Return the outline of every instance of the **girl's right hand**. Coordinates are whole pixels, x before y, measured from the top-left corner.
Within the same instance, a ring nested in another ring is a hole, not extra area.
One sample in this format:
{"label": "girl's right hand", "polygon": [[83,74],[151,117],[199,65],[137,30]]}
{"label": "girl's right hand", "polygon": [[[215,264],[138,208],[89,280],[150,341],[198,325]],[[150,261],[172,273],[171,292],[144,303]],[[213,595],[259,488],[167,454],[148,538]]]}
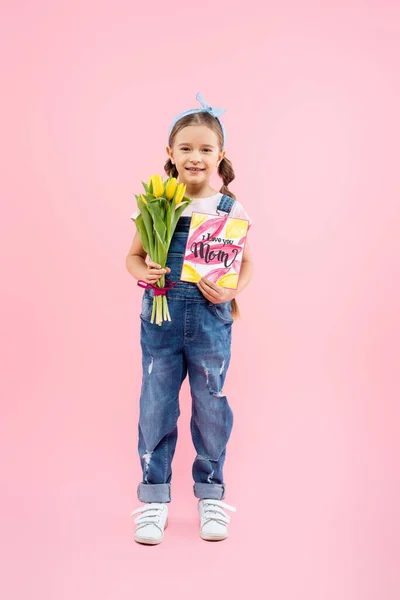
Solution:
{"label": "girl's right hand", "polygon": [[158,264],[151,261],[147,264],[147,273],[144,279],[147,283],[155,284],[163,275],[171,272],[171,269],[169,267],[161,268],[161,265]]}

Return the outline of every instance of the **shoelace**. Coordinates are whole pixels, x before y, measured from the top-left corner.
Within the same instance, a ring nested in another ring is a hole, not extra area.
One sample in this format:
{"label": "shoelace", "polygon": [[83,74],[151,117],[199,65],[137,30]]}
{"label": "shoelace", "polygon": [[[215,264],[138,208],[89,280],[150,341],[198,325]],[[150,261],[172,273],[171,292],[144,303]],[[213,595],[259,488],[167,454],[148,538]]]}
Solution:
{"label": "shoelace", "polygon": [[231,506],[224,502],[219,500],[207,499],[202,504],[204,511],[204,521],[203,525],[207,523],[212,520],[217,522],[223,525],[230,523],[230,517],[225,513],[224,508],[233,512],[236,512],[236,507]]}
{"label": "shoelace", "polygon": [[138,525],[137,530],[147,525],[151,524],[156,526],[162,534],[163,530],[160,524],[160,518],[164,508],[163,504],[159,503],[147,503],[140,507],[132,511],[131,516],[139,513],[143,513],[134,519],[134,523]]}

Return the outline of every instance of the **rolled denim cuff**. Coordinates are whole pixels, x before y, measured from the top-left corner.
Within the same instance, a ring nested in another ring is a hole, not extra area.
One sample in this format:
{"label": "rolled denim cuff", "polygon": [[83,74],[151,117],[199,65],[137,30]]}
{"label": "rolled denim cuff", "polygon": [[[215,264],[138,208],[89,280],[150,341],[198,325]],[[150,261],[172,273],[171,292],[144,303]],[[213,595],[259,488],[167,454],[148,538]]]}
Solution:
{"label": "rolled denim cuff", "polygon": [[157,484],[149,484],[139,483],[137,490],[138,499],[142,502],[148,503],[155,502],[169,503],[171,500],[171,484],[167,483]]}
{"label": "rolled denim cuff", "polygon": [[193,487],[195,497],[201,499],[211,499],[222,500],[225,495],[225,484],[205,483],[195,483]]}

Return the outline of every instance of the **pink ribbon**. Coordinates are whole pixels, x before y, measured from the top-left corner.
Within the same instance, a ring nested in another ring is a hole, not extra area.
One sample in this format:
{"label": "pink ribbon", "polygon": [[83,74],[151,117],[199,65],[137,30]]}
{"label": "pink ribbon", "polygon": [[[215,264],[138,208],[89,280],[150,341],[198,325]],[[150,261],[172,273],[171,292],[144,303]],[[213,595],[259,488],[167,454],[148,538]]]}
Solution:
{"label": "pink ribbon", "polygon": [[166,295],[166,292],[170,289],[176,286],[178,282],[174,283],[168,280],[166,280],[167,285],[165,287],[161,288],[155,285],[146,282],[140,279],[137,283],[138,286],[145,289],[153,289],[154,291],[154,295],[157,296],[162,295]]}

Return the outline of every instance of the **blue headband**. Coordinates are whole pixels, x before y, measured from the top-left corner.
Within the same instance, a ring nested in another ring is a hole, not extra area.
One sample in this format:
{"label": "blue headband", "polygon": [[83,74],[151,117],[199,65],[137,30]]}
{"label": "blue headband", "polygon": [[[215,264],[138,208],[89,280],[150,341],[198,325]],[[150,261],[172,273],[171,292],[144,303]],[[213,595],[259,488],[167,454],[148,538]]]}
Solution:
{"label": "blue headband", "polygon": [[170,126],[168,136],[168,144],[173,127],[178,120],[187,115],[206,111],[217,119],[221,127],[223,134],[223,144],[222,149],[224,149],[226,144],[226,134],[225,129],[221,121],[218,117],[227,111],[222,108],[212,108],[206,104],[202,95],[201,95],[199,91],[196,95],[196,99],[199,101],[203,108],[190,109],[181,113],[175,117]]}

